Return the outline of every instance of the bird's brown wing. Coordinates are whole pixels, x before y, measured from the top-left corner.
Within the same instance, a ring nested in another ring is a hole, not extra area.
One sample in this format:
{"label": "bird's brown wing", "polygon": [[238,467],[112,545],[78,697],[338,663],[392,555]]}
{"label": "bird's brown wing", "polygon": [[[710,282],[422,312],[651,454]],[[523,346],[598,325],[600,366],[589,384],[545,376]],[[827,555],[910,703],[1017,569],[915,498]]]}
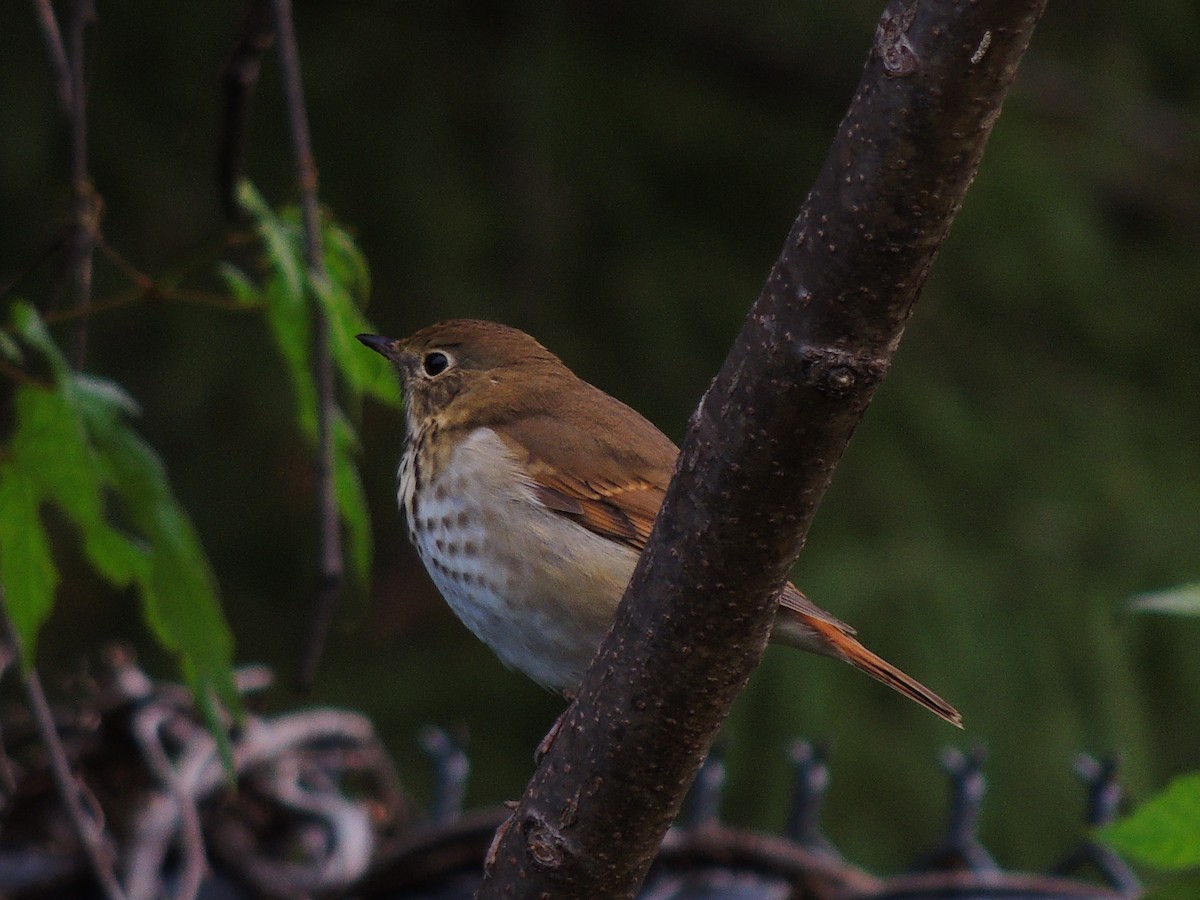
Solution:
{"label": "bird's brown wing", "polygon": [[576,408],[556,410],[554,414],[531,412],[508,423],[493,426],[527,472],[537,497],[544,505],[597,534],[622,543],[640,552],[645,546],[679,452],[673,442],[640,414],[586,383],[583,390],[574,391],[562,401]]}
{"label": "bird's brown wing", "polygon": [[663,496],[662,491],[647,482],[634,480],[623,484],[600,484],[569,477],[543,464],[534,463],[534,493],[545,506],[568,517],[593,532],[628,545],[638,551],[644,548]]}

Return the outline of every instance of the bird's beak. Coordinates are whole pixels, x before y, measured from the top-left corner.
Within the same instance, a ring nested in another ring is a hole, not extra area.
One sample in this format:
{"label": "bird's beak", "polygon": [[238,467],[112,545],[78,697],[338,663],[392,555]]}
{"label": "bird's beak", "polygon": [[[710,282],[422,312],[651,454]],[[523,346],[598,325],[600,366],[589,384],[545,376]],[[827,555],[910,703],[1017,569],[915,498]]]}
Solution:
{"label": "bird's beak", "polygon": [[356,336],[359,341],[367,347],[375,351],[391,361],[395,362],[397,358],[395,347],[396,341],[390,338],[378,335],[370,334],[360,334]]}

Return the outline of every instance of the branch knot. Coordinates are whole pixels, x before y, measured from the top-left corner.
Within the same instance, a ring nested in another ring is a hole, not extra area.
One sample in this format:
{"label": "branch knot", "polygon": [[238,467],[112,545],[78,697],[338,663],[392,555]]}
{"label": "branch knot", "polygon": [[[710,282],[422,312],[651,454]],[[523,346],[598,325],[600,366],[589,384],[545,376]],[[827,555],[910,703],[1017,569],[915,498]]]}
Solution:
{"label": "branch knot", "polygon": [[559,829],[547,821],[539,813],[531,812],[527,814],[522,828],[527,840],[527,853],[532,866],[541,871],[554,871],[560,868],[574,855],[570,849],[566,838]]}
{"label": "branch knot", "polygon": [[865,388],[870,389],[882,379],[888,367],[886,359],[847,352],[836,348],[806,346],[800,349],[800,361],[805,380],[821,393],[834,398],[840,398]]}
{"label": "branch knot", "polygon": [[921,65],[921,59],[906,33],[912,24],[916,14],[916,3],[909,3],[899,14],[882,16],[877,28],[875,38],[875,51],[883,63],[885,74],[890,77],[903,77],[914,73]]}

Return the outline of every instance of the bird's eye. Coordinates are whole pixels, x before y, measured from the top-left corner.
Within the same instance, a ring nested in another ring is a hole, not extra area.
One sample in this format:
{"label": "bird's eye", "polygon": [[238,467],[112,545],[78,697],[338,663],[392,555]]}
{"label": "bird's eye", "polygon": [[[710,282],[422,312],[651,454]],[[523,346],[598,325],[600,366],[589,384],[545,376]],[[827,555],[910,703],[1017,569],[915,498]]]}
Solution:
{"label": "bird's eye", "polygon": [[445,353],[438,351],[428,353],[424,358],[423,363],[423,368],[426,375],[430,377],[434,377],[440,374],[450,366],[450,359]]}

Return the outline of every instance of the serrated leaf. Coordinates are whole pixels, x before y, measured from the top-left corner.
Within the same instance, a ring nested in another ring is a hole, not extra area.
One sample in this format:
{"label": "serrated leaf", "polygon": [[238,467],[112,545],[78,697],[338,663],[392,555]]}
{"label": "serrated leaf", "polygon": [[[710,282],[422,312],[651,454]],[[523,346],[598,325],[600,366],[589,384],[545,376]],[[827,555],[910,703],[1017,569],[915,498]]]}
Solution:
{"label": "serrated leaf", "polygon": [[13,462],[0,463],[0,583],[9,615],[23,646],[28,652],[22,658],[27,668],[38,632],[52,609],[58,577],[39,512],[38,490]]}
{"label": "serrated leaf", "polygon": [[233,640],[218,603],[215,579],[192,525],[172,494],[163,464],[153,449],[125,424],[120,407],[104,392],[81,390],[78,404],[106,475],[134,529],[141,535],[150,551],[138,564],[132,555],[129,562],[139,565],[137,573],[145,619],[161,644],[179,656],[186,679],[198,698],[214,690],[228,709],[237,714],[241,705],[232,680]]}
{"label": "serrated leaf", "polygon": [[312,346],[309,312],[305,304],[287,295],[288,287],[285,280],[273,277],[268,283],[264,292],[267,302],[267,320],[272,336],[284,359],[295,392],[297,421],[306,437],[315,442],[317,429],[317,393],[310,366]]}
{"label": "serrated leaf", "polygon": [[[232,674],[233,642],[218,602],[215,581],[193,527],[171,492],[165,469],[153,450],[129,427],[126,417],[138,410],[133,398],[112,382],[72,372],[33,307],[16,303],[13,313],[16,334],[47,359],[55,377],[53,388],[23,383],[14,393],[14,427],[6,459],[0,466],[0,581],[14,625],[24,645],[23,663],[32,666],[38,632],[52,609],[58,576],[38,510],[43,502],[53,502],[78,527],[88,559],[104,578],[117,586],[135,585],[142,600],[145,620],[160,643],[177,657],[185,678],[212,729],[228,769],[232,771],[228,736],[213,707],[214,696],[236,717],[241,709]],[[110,491],[119,499],[137,537],[122,532],[109,521],[106,501]]]}
{"label": "serrated leaf", "polygon": [[23,354],[19,344],[6,331],[0,330],[0,355],[8,361],[19,365],[23,360]]}
{"label": "serrated leaf", "polygon": [[251,307],[261,305],[264,301],[262,294],[258,287],[248,275],[240,269],[227,262],[223,262],[218,267],[218,273],[230,291],[234,299],[241,305]]}
{"label": "serrated leaf", "polygon": [[112,406],[127,416],[135,417],[141,414],[141,407],[134,398],[119,385],[110,380],[91,376],[81,372],[73,374],[72,379],[74,389],[83,393],[88,396]]}
{"label": "serrated leaf", "polygon": [[336,283],[318,285],[314,283],[314,291],[328,320],[331,357],[355,397],[367,394],[391,406],[400,406],[400,392],[398,382],[390,367],[377,365],[378,360],[363,352],[363,347],[354,336],[373,330],[369,322],[353,302],[348,292]]}
{"label": "serrated leaf", "polygon": [[[52,502],[79,528],[88,558],[106,579],[121,586],[129,584],[138,562],[136,549],[107,523],[104,516],[105,479],[72,401],[73,394],[69,379],[53,390],[28,384],[19,386],[14,397],[15,418],[13,436],[9,449],[10,479],[19,480],[35,514],[23,518],[29,541],[47,543],[37,510],[43,502]],[[53,586],[48,595],[12,591],[10,607],[27,653],[23,656],[27,664],[35,657],[38,634],[53,606]],[[47,564],[54,570],[52,557]],[[17,538],[10,535],[10,544]]]}
{"label": "serrated leaf", "polygon": [[265,245],[269,264],[286,282],[285,296],[302,299],[305,280],[302,253],[295,224],[287,222],[275,213],[263,198],[249,182],[243,181],[238,188],[238,201],[255,219],[257,229]]}
{"label": "serrated leaf", "polygon": [[99,518],[102,510],[103,478],[87,442],[87,436],[70,400],[68,387],[49,389],[23,383],[16,391],[14,402],[16,413],[10,452],[14,462],[35,487],[38,496],[53,500],[75,519],[90,522]]}
{"label": "serrated leaf", "polygon": [[371,286],[369,268],[365,256],[354,240],[351,234],[334,222],[325,222],[323,235],[326,267],[332,281],[344,287],[359,307],[364,307],[369,299]]}
{"label": "serrated leaf", "polygon": [[83,531],[84,551],[89,561],[100,574],[113,585],[121,587],[144,582],[147,577],[151,551],[143,542],[129,536],[101,521]]}
{"label": "serrated leaf", "polygon": [[57,381],[65,380],[70,371],[69,364],[52,338],[34,307],[26,302],[16,302],[12,310],[12,319],[17,335],[28,344],[39,350],[49,363]]}
{"label": "serrated leaf", "polygon": [[76,403],[79,391],[101,393],[115,408],[130,409],[136,406],[128,395],[111,383],[73,373],[32,307],[20,303],[13,311],[18,333],[47,358],[58,380],[53,389],[24,383],[14,392],[14,431],[8,450],[9,503],[15,502],[15,485],[21,486],[25,516],[5,511],[6,522],[21,521],[22,535],[12,531],[6,538],[9,559],[21,557],[14,549],[23,540],[31,560],[29,574],[41,588],[29,591],[30,581],[19,581],[15,590],[12,579],[18,574],[9,569],[4,579],[11,596],[10,608],[25,647],[27,665],[34,658],[39,630],[52,610],[57,574],[38,510],[42,503],[52,502],[78,527],[88,559],[105,579],[119,586],[127,586],[144,567],[143,551],[128,537],[112,527],[106,519],[104,505],[107,480],[84,427]]}
{"label": "serrated leaf", "polygon": [[221,270],[235,295],[254,296],[266,304],[270,331],[285,360],[296,394],[298,423],[311,441],[316,437],[316,392],[311,369],[312,349],[311,311],[306,300],[310,291],[328,320],[329,351],[338,371],[355,400],[365,394],[396,408],[401,402],[399,383],[393,372],[374,363],[353,337],[357,334],[374,330],[359,308],[369,299],[370,279],[367,261],[350,234],[331,221],[322,222],[322,238],[328,280],[310,278],[304,257],[298,212],[292,207],[277,215],[248,183],[239,193],[243,206],[253,215],[267,250],[268,273],[262,290],[258,292],[242,272],[230,266]]}
{"label": "serrated leaf", "polygon": [[1141,594],[1130,599],[1127,608],[1130,612],[1139,612],[1194,616],[1200,616],[1200,582],[1161,591]]}
{"label": "serrated leaf", "polygon": [[1095,831],[1097,838],[1119,852],[1138,861],[1164,870],[1179,870],[1200,866],[1200,771],[1177,778],[1163,791],[1143,803],[1129,816]]}
{"label": "serrated leaf", "polygon": [[[266,248],[268,270],[260,294],[265,303],[268,326],[283,358],[295,392],[298,425],[313,446],[317,440],[318,398],[313,368],[312,313],[309,297],[317,303],[326,320],[330,357],[353,403],[366,393],[391,406],[401,405],[398,379],[388,367],[380,367],[355,339],[355,335],[374,330],[361,311],[369,296],[370,278],[366,260],[349,233],[330,221],[322,222],[322,244],[327,278],[312,278],[302,252],[299,212],[291,207],[276,215],[253,189],[246,186],[243,204],[257,220]],[[358,441],[351,423],[338,408],[332,422],[334,445],[333,471],[335,495],[344,530],[349,570],[360,583],[368,580],[373,550],[369,515],[365,495],[354,461]],[[231,269],[223,273],[233,290],[248,296],[254,289],[238,270]]]}

